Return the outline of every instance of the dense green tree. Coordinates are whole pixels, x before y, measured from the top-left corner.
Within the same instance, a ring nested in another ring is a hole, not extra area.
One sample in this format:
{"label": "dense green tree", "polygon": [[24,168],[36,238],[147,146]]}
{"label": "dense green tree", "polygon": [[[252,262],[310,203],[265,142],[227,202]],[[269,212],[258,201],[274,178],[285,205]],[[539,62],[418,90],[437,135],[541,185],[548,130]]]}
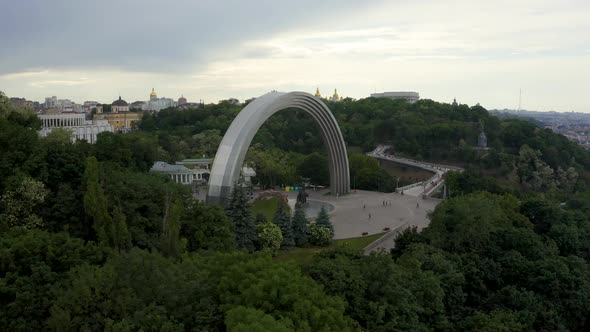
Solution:
{"label": "dense green tree", "polygon": [[37,155],[38,163],[34,174],[38,180],[43,182],[50,192],[44,205],[41,209],[40,214],[44,219],[48,229],[54,231],[68,230],[71,234],[87,239],[92,232],[92,226],[86,223],[86,217],[83,209],[79,209],[83,204],[85,182],[84,175],[86,164],[86,159],[91,153],[91,146],[84,142],[71,143],[69,137],[59,138],[59,142],[52,142],[50,135],[40,141],[41,145]]}
{"label": "dense green tree", "polygon": [[323,227],[328,228],[333,234],[334,230],[334,229],[332,224],[330,220],[330,216],[324,206],[322,206],[319,212],[315,221],[315,224],[321,227]]}
{"label": "dense green tree", "polygon": [[327,246],[332,243],[334,234],[329,228],[320,226],[315,223],[309,225],[309,234],[308,239],[311,244],[317,246]]}
{"label": "dense green tree", "polygon": [[167,199],[174,201],[179,201],[183,204],[190,199],[190,188],[182,185],[171,182],[168,178],[156,174],[139,172],[123,167],[116,163],[101,163],[102,177],[104,192],[108,199],[111,211],[114,206],[120,208],[126,218],[126,223],[133,244],[141,248],[155,249],[160,248],[165,212],[167,206]]}
{"label": "dense green tree", "polygon": [[49,310],[56,298],[57,291],[68,277],[68,271],[77,266],[92,264],[102,264],[106,253],[92,243],[85,244],[81,239],[73,238],[64,233],[53,233],[37,230],[28,230],[14,228],[8,231],[0,233],[0,330],[8,331],[13,330],[46,330],[45,321],[49,315]]}
{"label": "dense green tree", "polygon": [[160,251],[166,256],[173,257],[177,257],[181,254],[182,250],[180,239],[180,220],[183,208],[180,202],[174,199],[169,192],[165,197],[165,203],[164,214],[162,222],[162,232],[160,238]]}
{"label": "dense green tree", "polygon": [[520,323],[518,317],[515,313],[508,311],[497,310],[487,314],[479,312],[467,318],[460,328],[464,331],[500,332],[522,331],[526,331],[526,326]]}
{"label": "dense green tree", "polygon": [[[240,306],[245,306],[262,311],[280,321],[288,327],[291,323],[295,331],[325,331],[336,330],[347,331],[358,330],[355,323],[349,318],[344,315],[345,304],[340,298],[325,295],[321,286],[302,274],[299,268],[291,264],[285,264],[273,261],[269,255],[255,255],[233,254],[207,257],[210,275],[219,279],[218,290],[221,301],[228,310]],[[306,294],[303,298],[300,294]]]}
{"label": "dense green tree", "polygon": [[472,251],[479,252],[485,249],[490,244],[492,233],[511,227],[529,227],[530,223],[525,217],[518,213],[518,202],[513,196],[499,196],[486,193],[477,193],[458,198],[454,198],[437,207],[436,212],[433,214],[431,224],[423,233],[427,240],[436,247],[453,252],[465,252]]}
{"label": "dense green tree", "polygon": [[422,243],[426,242],[416,225],[411,227],[405,227],[402,231],[398,233],[394,240],[394,248],[391,249],[391,255],[395,258],[399,258],[407,249],[411,244]]}
{"label": "dense green tree", "polygon": [[176,330],[180,327],[184,330],[217,330],[222,321],[222,313],[213,288],[213,279],[209,278],[206,271],[198,268],[189,262],[176,263],[158,254],[133,249],[129,252],[113,257],[102,267],[90,266],[82,266],[73,271],[71,281],[59,294],[51,309],[51,315],[47,321],[48,328],[59,330],[103,330],[111,326],[148,330]]}
{"label": "dense green tree", "polygon": [[44,184],[28,177],[25,177],[19,186],[14,190],[9,190],[0,197],[0,207],[2,207],[3,212],[0,213],[0,224],[4,224],[10,227],[15,226],[22,227],[27,229],[40,228],[44,228],[44,222],[35,212],[36,208],[45,201],[48,191]]}
{"label": "dense green tree", "polygon": [[129,167],[144,171],[149,170],[158,157],[158,143],[155,137],[138,132],[134,132],[123,135],[108,132],[98,133],[97,141],[93,146],[96,158],[100,161],[108,161],[117,163],[124,167]]}
{"label": "dense green tree", "polygon": [[443,329],[448,326],[445,318],[443,301],[444,293],[440,286],[440,281],[433,273],[421,270],[415,259],[407,259],[398,265],[386,255],[376,255],[364,256],[359,253],[351,253],[346,251],[325,252],[308,267],[308,272],[312,278],[324,286],[329,294],[338,295],[346,299],[348,304],[346,312],[360,324],[364,329],[374,331],[390,331],[394,330],[423,331],[431,329]]}
{"label": "dense green tree", "polygon": [[288,321],[277,320],[272,316],[264,313],[263,311],[238,305],[237,307],[230,309],[226,314],[225,322],[228,332],[264,332],[268,331],[285,332],[293,331],[293,324]]}
{"label": "dense green tree", "polygon": [[219,254],[185,257],[181,262],[167,259],[157,253],[133,249],[128,253],[114,256],[102,267],[82,266],[74,270],[68,283],[58,293],[46,327],[62,330],[102,330],[111,326],[148,330],[218,330],[282,326],[302,331],[319,331],[336,329],[345,331],[354,330],[355,323],[344,315],[344,304],[340,299],[326,295],[321,287],[305,276],[294,265],[274,263],[269,256],[238,254],[225,255]]}
{"label": "dense green tree", "polygon": [[40,121],[32,111],[24,111],[14,107],[3,94],[0,98],[0,102],[4,105],[0,111],[0,194],[8,187],[14,188],[22,181],[22,177],[28,174],[38,168],[39,136],[36,130],[40,129]]}
{"label": "dense green tree", "polygon": [[236,184],[234,186],[230,200],[226,208],[226,213],[230,220],[232,221],[238,249],[245,249],[251,252],[255,249],[256,235],[256,226],[251,216],[250,207],[244,188],[240,185]]}
{"label": "dense green tree", "polygon": [[180,233],[181,237],[187,240],[188,251],[198,251],[202,250],[209,251],[230,251],[236,249],[236,237],[233,230],[233,224],[225,214],[222,209],[217,206],[206,205],[198,202],[192,202],[186,209],[182,221]]}
{"label": "dense green tree", "polygon": [[125,251],[131,248],[131,239],[128,230],[126,222],[126,218],[122,211],[120,207],[116,207],[113,211],[113,236],[114,248],[120,252]]}
{"label": "dense green tree", "polygon": [[216,129],[209,130],[205,130],[197,134],[193,135],[190,141],[191,150],[192,156],[199,157],[204,157],[202,156],[210,157],[214,156],[221,142],[222,138],[220,131]]}
{"label": "dense green tree", "polygon": [[355,189],[376,190],[387,192],[392,192],[395,188],[395,184],[392,177],[387,172],[381,168],[377,159],[358,153],[352,153],[349,157],[351,183]]}
{"label": "dense green tree", "polygon": [[295,246],[295,241],[292,220],[291,221],[290,211],[289,207],[284,203],[279,203],[273,217],[273,223],[279,227],[281,231],[282,237],[281,248],[287,248]]}
{"label": "dense green tree", "polygon": [[448,191],[451,196],[460,196],[479,191],[485,191],[498,194],[505,193],[509,191],[499,185],[495,179],[478,174],[472,169],[468,169],[463,172],[458,172],[452,171],[447,173],[445,181],[448,186]]}
{"label": "dense green tree", "polygon": [[304,208],[300,206],[296,206],[292,220],[294,240],[296,246],[303,246],[308,242],[309,222],[305,214]]}
{"label": "dense green tree", "polygon": [[86,214],[93,222],[93,227],[96,238],[99,243],[108,246],[112,244],[112,219],[108,212],[107,200],[100,182],[99,167],[98,161],[93,157],[89,157],[87,160],[86,170],[84,176],[86,180],[86,191],[84,197],[84,207]]}
{"label": "dense green tree", "polygon": [[283,236],[280,228],[275,224],[265,219],[257,223],[256,227],[257,233],[257,239],[256,246],[258,250],[270,252],[273,256],[276,256],[280,248],[283,241]]}
{"label": "dense green tree", "polygon": [[330,180],[329,175],[328,158],[324,155],[316,152],[306,156],[297,167],[298,175],[309,178],[312,183],[320,185],[328,185]]}
{"label": "dense green tree", "polygon": [[299,162],[296,160],[291,160],[293,156],[278,149],[272,149],[266,150],[259,145],[253,145],[249,150],[246,159],[249,165],[253,166],[256,172],[256,176],[255,178],[262,187],[272,187],[283,184],[290,183],[297,183],[297,179],[295,165]]}
{"label": "dense green tree", "polygon": [[255,224],[258,225],[264,223],[268,221],[264,215],[265,214],[259,213],[257,213],[255,217]]}

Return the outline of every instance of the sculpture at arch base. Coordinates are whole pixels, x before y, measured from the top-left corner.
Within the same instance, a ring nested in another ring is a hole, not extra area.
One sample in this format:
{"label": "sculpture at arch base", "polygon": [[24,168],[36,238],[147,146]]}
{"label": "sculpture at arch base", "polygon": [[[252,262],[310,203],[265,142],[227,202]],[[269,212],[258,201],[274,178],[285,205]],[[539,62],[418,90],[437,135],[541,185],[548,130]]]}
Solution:
{"label": "sculpture at arch base", "polygon": [[334,116],[326,105],[318,98],[308,93],[302,92],[270,92],[254,100],[241,110],[226,132],[218,149],[212,166],[207,197],[207,204],[225,204],[229,198],[234,184],[238,182],[240,171],[247,151],[253,138],[258,130],[267,119],[278,111],[289,108],[298,108],[308,113],[315,121],[319,127],[321,136],[328,153],[331,195],[341,195],[350,192],[350,185],[349,166],[345,143],[342,134]]}

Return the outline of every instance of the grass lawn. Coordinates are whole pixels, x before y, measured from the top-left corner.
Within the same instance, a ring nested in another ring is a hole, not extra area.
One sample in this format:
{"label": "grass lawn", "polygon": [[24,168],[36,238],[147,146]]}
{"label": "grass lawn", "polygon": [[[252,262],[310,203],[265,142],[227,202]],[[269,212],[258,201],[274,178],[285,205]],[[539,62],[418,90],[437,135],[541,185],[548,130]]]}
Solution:
{"label": "grass lawn", "polygon": [[273,198],[262,200],[258,200],[254,201],[251,207],[252,215],[254,217],[259,213],[263,214],[268,221],[272,221],[274,215],[277,208],[279,202],[279,198],[273,196]]}
{"label": "grass lawn", "polygon": [[360,237],[347,239],[335,240],[332,245],[325,247],[294,248],[290,250],[281,250],[275,259],[279,261],[291,261],[301,265],[305,265],[311,262],[314,256],[324,250],[332,249],[338,247],[344,247],[359,251],[385,234],[383,233],[373,235]]}

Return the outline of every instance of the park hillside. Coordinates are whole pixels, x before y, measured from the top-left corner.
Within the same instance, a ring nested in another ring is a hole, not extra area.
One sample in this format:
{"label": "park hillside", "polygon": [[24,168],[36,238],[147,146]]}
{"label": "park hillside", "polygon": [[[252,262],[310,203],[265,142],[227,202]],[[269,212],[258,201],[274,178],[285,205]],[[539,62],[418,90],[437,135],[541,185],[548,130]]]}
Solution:
{"label": "park hillside", "polygon": [[[169,178],[148,172],[155,161],[173,162],[187,158],[213,157],[226,129],[243,106],[223,102],[189,110],[168,109],[145,115],[138,130],[125,134],[101,133],[96,144],[70,141],[69,132],[56,130],[43,139],[37,134],[41,124],[32,110],[16,107],[0,93],[0,330],[121,331],[585,331],[590,330],[590,153],[563,137],[524,120],[495,118],[481,106],[455,105],[424,100],[411,104],[404,101],[373,98],[326,103],[339,123],[348,148],[354,188],[389,192],[395,189],[398,174],[364,154],[381,144],[391,145],[394,154],[415,159],[463,166],[465,172],[447,174],[450,197],[432,211],[429,226],[420,231],[409,227],[396,238],[394,250],[364,256],[364,238],[335,243],[329,212],[324,210],[311,222],[298,207],[294,212],[278,198],[271,209],[252,207],[244,188],[236,187],[227,206],[209,206],[195,200],[189,187],[172,182]],[[245,161],[256,169],[255,183],[264,189],[295,184],[301,174],[317,185],[329,184],[327,161],[320,135],[311,118],[298,110],[284,110],[267,120],[256,136]],[[477,149],[477,140],[483,129],[489,149]]]}

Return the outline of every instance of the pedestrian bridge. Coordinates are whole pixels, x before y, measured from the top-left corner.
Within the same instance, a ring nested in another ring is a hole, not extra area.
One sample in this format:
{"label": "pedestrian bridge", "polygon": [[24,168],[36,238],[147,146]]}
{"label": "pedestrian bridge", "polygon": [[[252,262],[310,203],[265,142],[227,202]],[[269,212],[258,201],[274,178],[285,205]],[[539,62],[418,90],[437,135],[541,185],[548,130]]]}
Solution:
{"label": "pedestrian bridge", "polygon": [[437,191],[441,187],[445,186],[445,181],[444,177],[448,171],[463,171],[463,168],[459,167],[425,162],[401,157],[386,153],[392,146],[387,145],[379,145],[376,149],[366,154],[375,158],[385,160],[420,168],[435,173],[432,177],[426,180],[408,185],[400,188],[396,188],[396,192],[401,192],[414,196],[420,196],[429,197]]}

